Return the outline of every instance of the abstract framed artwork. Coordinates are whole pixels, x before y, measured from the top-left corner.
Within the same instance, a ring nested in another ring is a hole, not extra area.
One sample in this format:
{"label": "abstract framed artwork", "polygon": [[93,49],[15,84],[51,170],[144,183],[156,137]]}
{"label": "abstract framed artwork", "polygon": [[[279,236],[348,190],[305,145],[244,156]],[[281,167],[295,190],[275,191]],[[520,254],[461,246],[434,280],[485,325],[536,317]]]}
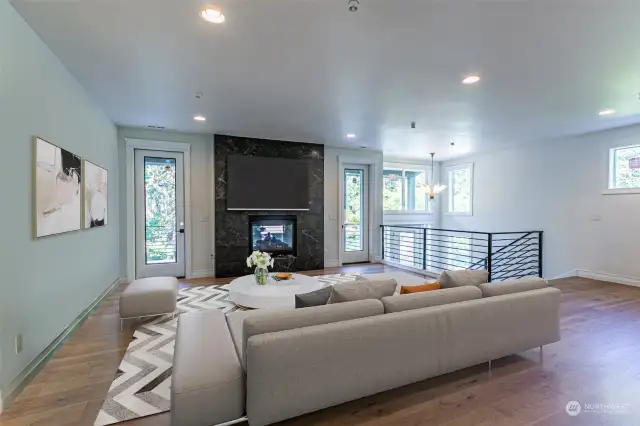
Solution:
{"label": "abstract framed artwork", "polygon": [[82,180],[81,161],[80,157],[41,138],[34,137],[34,162],[35,176],[34,180],[35,230],[36,238],[79,230],[81,226],[81,188]]}
{"label": "abstract framed artwork", "polygon": [[83,217],[85,229],[103,227],[107,225],[108,201],[108,170],[86,160],[83,163],[83,172],[82,172],[84,188],[84,213]]}

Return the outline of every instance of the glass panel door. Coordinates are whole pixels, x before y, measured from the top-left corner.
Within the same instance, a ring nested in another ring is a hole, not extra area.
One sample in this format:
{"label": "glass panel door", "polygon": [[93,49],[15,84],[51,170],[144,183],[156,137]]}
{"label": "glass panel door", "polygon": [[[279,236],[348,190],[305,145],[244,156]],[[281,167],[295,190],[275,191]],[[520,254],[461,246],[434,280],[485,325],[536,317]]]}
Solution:
{"label": "glass panel door", "polygon": [[184,204],[183,153],[136,150],[135,156],[136,244],[136,278],[156,276],[172,276],[181,277],[185,275],[184,236]]}
{"label": "glass panel door", "polygon": [[177,259],[177,231],[176,200],[176,158],[161,158],[144,156],[144,163],[145,227],[145,264],[176,263]]}
{"label": "glass panel door", "polygon": [[344,208],[345,229],[344,236],[344,247],[346,252],[363,251],[362,227],[363,215],[363,180],[364,170],[360,169],[345,169],[344,174],[345,191]]}
{"label": "glass panel door", "polygon": [[341,243],[341,257],[342,263],[352,263],[365,262],[369,261],[369,255],[368,238],[369,234],[368,221],[368,166],[358,165],[344,165],[342,172],[342,191],[343,201]]}

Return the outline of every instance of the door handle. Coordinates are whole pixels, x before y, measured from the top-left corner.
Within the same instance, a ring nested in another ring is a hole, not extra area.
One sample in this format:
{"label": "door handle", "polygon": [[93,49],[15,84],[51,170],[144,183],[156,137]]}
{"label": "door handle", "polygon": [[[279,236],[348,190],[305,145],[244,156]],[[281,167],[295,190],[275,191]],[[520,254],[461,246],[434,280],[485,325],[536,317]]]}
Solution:
{"label": "door handle", "polygon": [[185,232],[185,230],[183,229],[179,229],[179,231],[178,232],[182,234],[186,233]]}

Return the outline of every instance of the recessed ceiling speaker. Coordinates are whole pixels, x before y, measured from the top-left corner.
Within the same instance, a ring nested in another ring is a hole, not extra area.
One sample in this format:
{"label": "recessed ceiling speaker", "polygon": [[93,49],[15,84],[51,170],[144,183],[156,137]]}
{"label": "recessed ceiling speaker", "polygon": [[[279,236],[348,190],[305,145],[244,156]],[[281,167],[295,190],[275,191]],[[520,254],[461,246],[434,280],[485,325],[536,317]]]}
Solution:
{"label": "recessed ceiling speaker", "polygon": [[354,12],[358,11],[359,5],[359,0],[349,0],[349,10],[350,12]]}

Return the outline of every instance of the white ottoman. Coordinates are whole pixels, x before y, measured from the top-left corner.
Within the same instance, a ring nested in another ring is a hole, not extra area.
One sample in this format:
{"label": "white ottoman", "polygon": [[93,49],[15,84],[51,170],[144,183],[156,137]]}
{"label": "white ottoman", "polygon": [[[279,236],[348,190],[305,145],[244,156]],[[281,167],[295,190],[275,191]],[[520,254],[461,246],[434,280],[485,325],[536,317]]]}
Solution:
{"label": "white ottoman", "polygon": [[120,296],[119,304],[121,320],[121,329],[123,320],[127,319],[168,314],[174,314],[177,306],[178,280],[173,277],[153,277],[136,280],[130,283]]}

